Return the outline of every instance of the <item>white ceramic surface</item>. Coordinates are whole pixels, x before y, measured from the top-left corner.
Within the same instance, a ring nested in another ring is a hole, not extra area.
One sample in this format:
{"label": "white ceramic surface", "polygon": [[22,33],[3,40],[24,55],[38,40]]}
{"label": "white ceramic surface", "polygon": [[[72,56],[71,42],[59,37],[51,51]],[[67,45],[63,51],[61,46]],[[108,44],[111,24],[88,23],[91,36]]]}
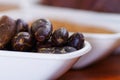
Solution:
{"label": "white ceramic surface", "polygon": [[47,54],[33,53],[21,52],[5,51],[1,51],[0,49],[0,80],[53,80],[59,77],[71,68],[74,63],[79,59],[79,57],[87,53],[91,48],[90,44],[87,42],[85,42],[85,47],[80,50],[73,52],[72,52],[68,54]]}
{"label": "white ceramic surface", "polygon": [[115,50],[116,47],[120,46],[120,34],[115,33],[117,34],[94,34],[86,33],[84,34],[86,38],[86,40],[87,40],[91,43],[92,47],[92,50],[87,54],[81,57],[73,67],[73,69],[78,69],[86,67],[94,63],[95,62],[96,62],[101,59],[102,59],[111,54],[111,51]]}

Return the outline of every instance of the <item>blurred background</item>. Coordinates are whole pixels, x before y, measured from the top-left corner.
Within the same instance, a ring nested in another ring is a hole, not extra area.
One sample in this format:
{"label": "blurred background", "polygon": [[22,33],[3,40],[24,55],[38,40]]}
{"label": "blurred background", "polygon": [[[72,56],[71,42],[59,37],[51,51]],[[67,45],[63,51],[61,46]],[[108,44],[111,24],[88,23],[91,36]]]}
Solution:
{"label": "blurred background", "polygon": [[51,6],[65,7],[70,8],[78,9],[89,10],[101,12],[105,12],[116,13],[120,13],[120,8],[119,7],[120,1],[118,0],[42,0],[42,4],[48,5]]}
{"label": "blurred background", "polygon": [[[69,26],[66,28],[73,32],[76,31],[80,31],[80,29],[79,27],[75,27],[75,25],[79,25],[96,26],[101,26],[103,29],[105,25],[106,27],[106,28],[114,31],[118,33],[120,32],[120,28],[119,30],[120,24],[120,0],[0,0],[0,16],[5,15],[11,16],[13,18],[21,18],[25,20],[26,22],[30,23],[39,18],[48,18],[54,22],[56,26],[60,25],[61,26]],[[71,70],[61,77],[60,80],[78,80],[82,77],[82,80],[116,80],[120,80],[120,64],[118,63],[120,60],[120,55],[119,57],[120,51],[120,47],[118,46],[117,48],[111,51],[112,56],[111,56],[107,59],[91,66],[86,68],[88,69],[80,71],[82,70],[73,71]],[[66,23],[67,20],[70,23],[74,23],[71,28],[71,24]],[[63,22],[56,22],[56,20],[59,20]],[[114,79],[108,76],[113,76],[114,74]],[[74,76],[70,79],[69,76],[70,76],[72,75]],[[95,74],[97,78],[93,78]],[[112,65],[113,64],[109,62],[113,62],[114,63],[112,67]],[[94,74],[92,75],[91,73],[93,72]],[[99,70],[96,69],[98,68]],[[114,53],[114,57],[113,55]],[[95,72],[94,70],[95,68]],[[101,66],[102,65],[104,66]],[[109,67],[111,68],[108,68]],[[105,74],[102,74],[103,73]],[[78,75],[79,74],[81,75]],[[98,78],[99,76],[99,79]]]}
{"label": "blurred background", "polygon": [[4,11],[8,10],[17,9],[19,6],[19,8],[24,6],[25,8],[27,4],[28,7],[28,3],[31,7],[31,4],[36,5],[42,5],[51,6],[62,7],[67,8],[78,9],[87,10],[100,12],[115,13],[120,13],[120,9],[119,8],[120,1],[118,0],[109,0],[111,1],[107,0],[88,0],[90,1],[86,0],[19,0],[21,1],[13,0],[8,1],[10,0],[0,0],[0,11]]}

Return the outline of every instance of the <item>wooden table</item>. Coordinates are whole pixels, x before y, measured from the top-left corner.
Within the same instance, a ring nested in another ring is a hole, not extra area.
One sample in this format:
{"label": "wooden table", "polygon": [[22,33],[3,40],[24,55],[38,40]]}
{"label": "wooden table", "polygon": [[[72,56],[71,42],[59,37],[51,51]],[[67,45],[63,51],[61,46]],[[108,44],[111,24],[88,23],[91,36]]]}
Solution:
{"label": "wooden table", "polygon": [[116,55],[114,54],[113,56],[113,54],[107,57],[107,58],[92,65],[86,68],[79,70],[70,70],[57,80],[120,80],[120,54],[116,54]]}

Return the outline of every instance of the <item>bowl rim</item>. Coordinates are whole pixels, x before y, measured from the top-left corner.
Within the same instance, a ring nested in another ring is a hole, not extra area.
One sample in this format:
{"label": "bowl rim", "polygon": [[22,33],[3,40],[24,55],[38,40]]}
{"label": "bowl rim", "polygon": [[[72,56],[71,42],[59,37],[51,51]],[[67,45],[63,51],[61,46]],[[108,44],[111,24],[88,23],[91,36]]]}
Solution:
{"label": "bowl rim", "polygon": [[[90,38],[103,39],[120,39],[120,33],[116,33],[118,32],[115,33],[111,33],[113,34],[109,33],[111,34],[107,33],[109,34],[105,33],[88,33],[82,32],[85,37]],[[70,35],[74,33],[75,32],[70,32]]]}
{"label": "bowl rim", "polygon": [[104,33],[83,33],[86,37],[90,37],[100,39],[120,39],[120,33],[106,34],[108,33],[104,34],[106,33],[102,34]]}
{"label": "bowl rim", "polygon": [[24,52],[12,51],[8,51],[0,50],[0,57],[8,57],[11,58],[9,57],[20,58],[25,58],[38,59],[71,59],[79,57],[85,54],[89,51],[91,50],[91,46],[89,42],[87,41],[85,41],[85,46],[81,49],[70,53],[62,54],[46,54],[31,52]]}

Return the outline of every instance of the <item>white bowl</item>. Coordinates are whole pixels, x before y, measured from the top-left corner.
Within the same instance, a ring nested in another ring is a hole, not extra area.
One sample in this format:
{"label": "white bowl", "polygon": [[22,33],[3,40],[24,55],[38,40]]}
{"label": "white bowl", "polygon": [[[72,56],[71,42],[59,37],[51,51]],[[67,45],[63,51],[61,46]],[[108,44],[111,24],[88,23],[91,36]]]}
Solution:
{"label": "white bowl", "polygon": [[84,35],[86,39],[87,40],[91,43],[92,49],[89,53],[82,56],[73,67],[73,69],[78,69],[86,67],[98,61],[99,60],[100,60],[111,54],[112,49],[113,50],[115,50],[116,47],[120,46],[120,34],[119,33],[111,34],[96,34],[92,33],[94,34],[90,33],[84,33]]}
{"label": "white bowl", "polygon": [[4,51],[0,50],[0,80],[51,80],[55,79],[59,77],[71,68],[74,63],[79,59],[79,57],[87,53],[91,48],[90,44],[87,42],[85,42],[85,46],[80,50],[66,54],[44,54],[36,53],[20,52],[8,51]]}
{"label": "white bowl", "polygon": [[[23,19],[29,22],[35,20],[39,18],[46,18],[62,20],[67,21],[73,22],[79,25],[80,24],[91,25],[92,27],[92,25],[96,27],[100,27],[112,30],[117,33],[113,34],[96,34],[86,33],[85,36],[87,40],[91,43],[93,48],[89,54],[85,55],[77,62],[73,68],[75,69],[79,68],[83,68],[90,65],[99,60],[106,57],[108,55],[110,55],[110,51],[112,51],[115,47],[115,46],[119,45],[118,40],[119,42],[120,30],[120,29],[118,29],[120,25],[120,15],[118,14],[100,13],[87,11],[79,10],[70,9],[64,8],[60,8],[44,6],[40,5],[40,6],[34,4],[33,6],[32,4],[32,8],[26,9],[25,11],[21,12],[22,11],[13,12],[1,13],[0,15],[4,15],[5,14],[13,17],[14,18],[18,18],[18,16]],[[18,14],[19,13],[21,14]]]}

